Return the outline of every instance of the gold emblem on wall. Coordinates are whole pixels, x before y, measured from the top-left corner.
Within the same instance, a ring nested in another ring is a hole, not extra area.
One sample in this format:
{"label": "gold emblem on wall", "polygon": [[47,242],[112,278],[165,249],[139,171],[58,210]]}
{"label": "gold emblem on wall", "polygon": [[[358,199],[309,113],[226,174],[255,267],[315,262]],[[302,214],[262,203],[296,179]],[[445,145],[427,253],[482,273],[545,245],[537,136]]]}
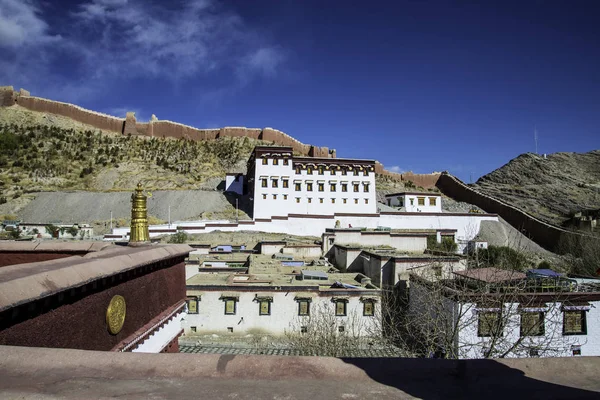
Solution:
{"label": "gold emblem on wall", "polygon": [[124,297],[119,295],[115,295],[111,300],[108,306],[106,313],[106,320],[109,332],[114,335],[118,334],[121,330],[124,324],[126,313],[126,305]]}

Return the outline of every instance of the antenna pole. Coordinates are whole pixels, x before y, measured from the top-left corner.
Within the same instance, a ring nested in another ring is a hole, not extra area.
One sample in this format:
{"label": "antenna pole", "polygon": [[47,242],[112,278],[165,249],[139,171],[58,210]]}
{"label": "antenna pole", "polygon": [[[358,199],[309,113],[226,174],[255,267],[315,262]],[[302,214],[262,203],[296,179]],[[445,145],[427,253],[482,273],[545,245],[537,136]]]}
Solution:
{"label": "antenna pole", "polygon": [[534,136],[535,146],[535,150],[536,156],[538,153],[538,138],[537,129],[535,125],[534,128]]}

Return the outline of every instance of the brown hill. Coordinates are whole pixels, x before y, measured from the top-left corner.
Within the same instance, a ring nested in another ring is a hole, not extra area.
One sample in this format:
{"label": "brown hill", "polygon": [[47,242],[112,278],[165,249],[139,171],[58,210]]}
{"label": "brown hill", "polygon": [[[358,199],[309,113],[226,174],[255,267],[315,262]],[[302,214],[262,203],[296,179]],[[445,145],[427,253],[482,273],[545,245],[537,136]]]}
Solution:
{"label": "brown hill", "polygon": [[502,200],[519,208],[547,222],[558,225],[565,225],[574,213],[589,210],[596,210],[600,208],[600,150],[595,150],[587,153],[560,153],[550,154],[545,157],[530,153],[523,154],[510,161],[504,166],[480,178],[472,187],[484,193]]}

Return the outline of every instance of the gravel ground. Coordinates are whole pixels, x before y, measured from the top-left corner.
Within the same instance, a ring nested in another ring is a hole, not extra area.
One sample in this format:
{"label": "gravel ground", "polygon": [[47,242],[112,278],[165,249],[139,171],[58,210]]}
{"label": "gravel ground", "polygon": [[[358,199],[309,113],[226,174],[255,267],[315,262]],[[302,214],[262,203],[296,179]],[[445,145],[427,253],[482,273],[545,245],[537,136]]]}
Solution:
{"label": "gravel ground", "polygon": [[523,252],[536,254],[542,257],[549,257],[554,256],[554,254],[546,250],[521,233],[507,222],[500,217],[499,218],[499,222],[489,221],[482,221],[479,234],[476,236],[480,240],[487,241],[489,245],[498,246],[507,246]]}
{"label": "gravel ground", "polygon": [[[130,198],[131,192],[98,193],[94,192],[45,192],[41,193],[34,193],[35,199],[31,201],[19,212],[19,216],[23,221],[41,223],[72,223],[110,220],[111,211],[113,212],[113,219],[130,218],[131,208]],[[203,212],[221,212],[233,208],[221,192],[213,191],[183,190],[179,191],[155,191],[148,199],[148,214],[166,221],[168,217],[168,209],[171,205],[171,221],[181,220],[200,219]]]}

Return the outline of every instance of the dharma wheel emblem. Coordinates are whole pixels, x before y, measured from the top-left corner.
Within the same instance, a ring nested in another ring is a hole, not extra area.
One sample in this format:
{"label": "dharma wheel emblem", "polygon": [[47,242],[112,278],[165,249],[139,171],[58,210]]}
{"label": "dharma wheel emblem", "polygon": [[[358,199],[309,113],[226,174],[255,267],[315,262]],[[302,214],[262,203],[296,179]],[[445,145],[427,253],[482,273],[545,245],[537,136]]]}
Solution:
{"label": "dharma wheel emblem", "polygon": [[109,332],[114,335],[120,332],[123,326],[125,320],[126,312],[126,305],[124,297],[119,295],[115,295],[111,300],[108,306],[106,313],[106,320]]}

